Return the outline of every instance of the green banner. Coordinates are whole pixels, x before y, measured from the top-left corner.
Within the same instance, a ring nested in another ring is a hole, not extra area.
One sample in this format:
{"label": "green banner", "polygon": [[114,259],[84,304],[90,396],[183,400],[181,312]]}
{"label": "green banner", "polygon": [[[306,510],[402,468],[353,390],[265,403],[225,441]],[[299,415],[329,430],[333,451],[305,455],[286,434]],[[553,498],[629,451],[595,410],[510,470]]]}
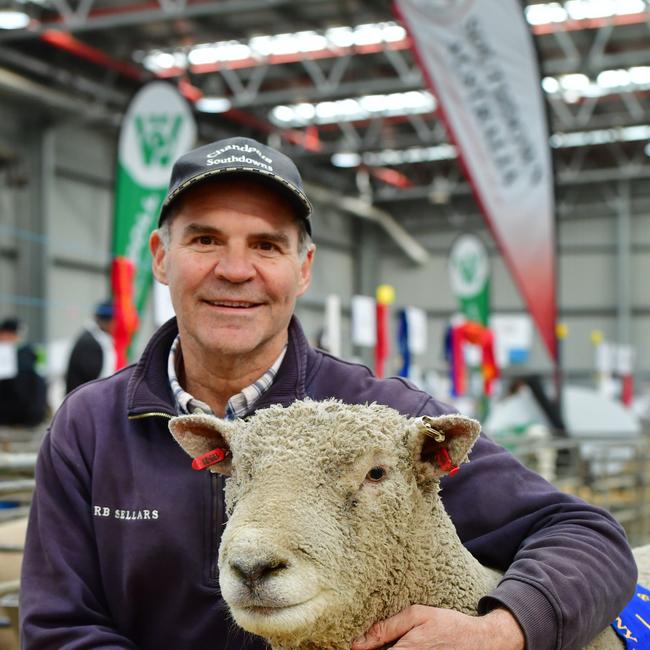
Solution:
{"label": "green banner", "polygon": [[195,144],[196,126],[189,104],[171,84],[157,81],[146,85],[135,95],[126,113],[120,135],[116,181],[112,281],[115,312],[115,340],[119,368],[126,363],[126,351],[137,328],[139,317],[145,305],[152,283],[151,261],[148,245],[149,235],[156,226],[160,207],[165,196],[174,161]]}
{"label": "green banner", "polygon": [[449,272],[452,290],[457,298],[460,310],[466,319],[487,326],[489,317],[489,260],[484,244],[477,236],[470,234],[463,234],[455,240],[450,252],[449,261]]}
{"label": "green banner", "polygon": [[156,226],[160,207],[166,194],[166,188],[151,189],[138,185],[123,166],[119,164],[118,171],[119,194],[116,198],[116,213],[129,214],[131,218],[122,220],[116,219],[115,226],[115,255],[131,261],[135,269],[133,298],[137,311],[141,313],[147,298],[152,283],[151,258],[148,246],[149,235]]}

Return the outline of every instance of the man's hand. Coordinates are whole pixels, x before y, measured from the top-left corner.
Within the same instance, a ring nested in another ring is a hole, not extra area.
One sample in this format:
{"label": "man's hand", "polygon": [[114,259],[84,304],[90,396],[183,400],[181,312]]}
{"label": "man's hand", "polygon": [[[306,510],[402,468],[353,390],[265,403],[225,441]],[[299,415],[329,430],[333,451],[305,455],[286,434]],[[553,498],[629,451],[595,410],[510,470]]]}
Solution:
{"label": "man's hand", "polygon": [[413,605],[394,616],[373,625],[363,637],[354,641],[351,650],[372,650],[399,639],[392,648],[406,650],[474,650],[525,650],[525,640],[523,632],[513,615],[506,609],[498,608],[483,616],[471,616],[451,610],[418,605]]}

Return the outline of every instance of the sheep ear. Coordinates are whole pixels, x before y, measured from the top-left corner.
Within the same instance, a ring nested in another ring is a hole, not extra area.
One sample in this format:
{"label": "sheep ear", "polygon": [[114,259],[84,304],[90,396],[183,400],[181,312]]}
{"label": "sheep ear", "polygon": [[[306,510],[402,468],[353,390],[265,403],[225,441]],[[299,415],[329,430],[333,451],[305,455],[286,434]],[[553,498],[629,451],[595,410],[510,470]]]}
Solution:
{"label": "sheep ear", "polygon": [[231,472],[231,455],[228,440],[235,425],[215,417],[203,414],[196,414],[171,418],[168,426],[173,437],[184,450],[193,458],[192,467],[196,469],[207,469],[211,472],[223,474],[229,476]]}
{"label": "sheep ear", "polygon": [[424,416],[415,420],[414,451],[417,461],[424,463],[432,470],[435,478],[455,474],[462,463],[467,462],[467,456],[474,443],[480,434],[481,428],[480,423],[474,419],[456,414],[449,414],[436,417]]}

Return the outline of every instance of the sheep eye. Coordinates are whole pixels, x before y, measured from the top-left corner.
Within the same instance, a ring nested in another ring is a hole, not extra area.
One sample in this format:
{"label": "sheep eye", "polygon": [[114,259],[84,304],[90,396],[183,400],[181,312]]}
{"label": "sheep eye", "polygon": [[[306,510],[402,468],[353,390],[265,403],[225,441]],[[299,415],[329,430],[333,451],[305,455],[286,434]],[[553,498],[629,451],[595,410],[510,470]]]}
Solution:
{"label": "sheep eye", "polygon": [[376,482],[380,481],[386,476],[386,471],[383,467],[377,466],[369,470],[366,477],[368,480]]}

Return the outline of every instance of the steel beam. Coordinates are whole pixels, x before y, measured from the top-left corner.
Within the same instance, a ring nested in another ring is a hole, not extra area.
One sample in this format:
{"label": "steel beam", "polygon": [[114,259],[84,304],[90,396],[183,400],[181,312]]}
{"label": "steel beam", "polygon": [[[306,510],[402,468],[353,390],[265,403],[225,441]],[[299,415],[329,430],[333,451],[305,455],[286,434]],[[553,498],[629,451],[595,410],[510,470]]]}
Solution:
{"label": "steel beam", "polygon": [[[560,172],[557,178],[557,184],[562,187],[588,185],[601,185],[605,183],[615,183],[622,180],[636,181],[650,178],[650,163],[642,165],[629,165],[621,167]],[[428,200],[431,190],[431,185],[422,185],[398,190],[392,189],[386,189],[377,191],[374,196],[374,202],[379,204],[394,202]],[[472,191],[468,183],[458,183],[451,191],[451,196],[471,196]]]}
{"label": "steel beam", "polygon": [[71,89],[91,96],[99,101],[109,101],[120,106],[125,106],[130,98],[130,94],[119,90],[108,84],[95,81],[55,66],[50,63],[26,55],[10,48],[0,46],[0,62],[19,68],[25,72],[41,76]]}
{"label": "steel beam", "polygon": [[357,197],[341,196],[330,189],[306,182],[305,187],[307,194],[317,202],[332,205],[345,212],[370,221],[381,227],[404,253],[415,263],[421,265],[426,264],[429,260],[429,255],[426,249],[416,240],[388,213],[365,200]]}
{"label": "steel beam", "polygon": [[[383,94],[397,92],[404,92],[423,89],[421,83],[414,81],[405,81],[394,77],[378,79],[369,79],[364,81],[362,87],[356,82],[342,83],[335,87],[331,87],[326,90],[321,87],[301,87],[299,93],[301,101],[315,102],[353,97],[357,97],[363,94]],[[231,98],[232,105],[237,108],[253,108],[261,106],[272,106],[296,103],[297,90],[289,90],[260,92],[254,95],[244,92],[240,95],[236,94]]]}
{"label": "steel beam", "polygon": [[[177,20],[181,18],[198,18],[206,16],[226,16],[272,9],[292,4],[291,0],[221,0],[198,2],[181,7],[163,7],[153,8],[149,5],[140,5],[127,10],[92,12],[85,16],[68,15],[62,16],[62,20],[42,23],[23,29],[10,31],[0,34],[0,42],[23,40],[38,37],[48,30],[59,30],[72,33],[128,27],[163,21]],[[326,4],[326,0],[301,0],[303,6],[307,4]]]}

